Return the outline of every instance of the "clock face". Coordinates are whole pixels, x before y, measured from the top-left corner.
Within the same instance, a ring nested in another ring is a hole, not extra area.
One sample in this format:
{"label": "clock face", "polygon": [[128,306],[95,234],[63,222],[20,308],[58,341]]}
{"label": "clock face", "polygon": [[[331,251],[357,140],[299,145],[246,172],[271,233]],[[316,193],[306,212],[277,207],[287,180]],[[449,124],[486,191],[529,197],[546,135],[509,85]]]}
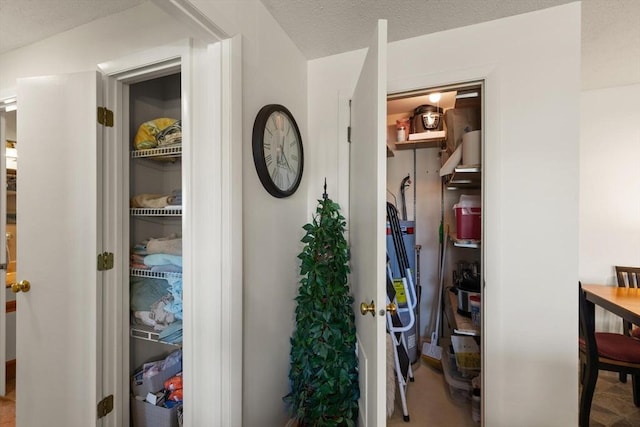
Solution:
{"label": "clock face", "polygon": [[253,131],[253,151],[254,161],[258,175],[263,185],[269,193],[276,197],[287,197],[295,192],[301,180],[303,168],[303,152],[301,136],[297,125],[291,113],[284,107],[280,105],[267,105],[261,109],[256,118]]}

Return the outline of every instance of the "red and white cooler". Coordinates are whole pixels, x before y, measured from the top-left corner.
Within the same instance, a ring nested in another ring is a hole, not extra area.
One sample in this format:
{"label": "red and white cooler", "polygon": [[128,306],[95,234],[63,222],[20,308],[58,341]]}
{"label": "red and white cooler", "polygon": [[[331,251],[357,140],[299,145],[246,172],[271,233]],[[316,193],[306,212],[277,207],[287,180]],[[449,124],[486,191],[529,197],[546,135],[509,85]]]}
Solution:
{"label": "red and white cooler", "polygon": [[461,195],[458,203],[453,206],[455,213],[456,219],[457,239],[480,240],[481,238],[481,199],[479,195]]}

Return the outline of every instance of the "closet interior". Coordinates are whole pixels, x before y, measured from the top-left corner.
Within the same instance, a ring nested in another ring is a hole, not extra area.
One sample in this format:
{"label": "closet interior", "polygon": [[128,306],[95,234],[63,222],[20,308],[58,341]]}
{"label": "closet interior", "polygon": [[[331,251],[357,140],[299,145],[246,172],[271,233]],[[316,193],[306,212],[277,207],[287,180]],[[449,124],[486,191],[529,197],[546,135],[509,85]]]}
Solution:
{"label": "closet interior", "polygon": [[130,326],[129,355],[129,371],[131,379],[131,422],[133,427],[177,426],[182,424],[182,288],[182,214],[183,210],[182,189],[183,185],[181,107],[181,73],[175,73],[128,85],[128,124],[127,157],[129,189],[126,202],[129,225],[130,270],[128,298],[129,311],[127,321]]}
{"label": "closet interior", "polygon": [[[452,86],[424,89],[387,96],[387,210],[388,214],[387,245],[392,280],[396,289],[396,303],[401,309],[416,295],[417,300],[414,316],[402,315],[406,351],[411,364],[427,365],[441,373],[441,381],[428,387],[444,387],[454,409],[467,412],[470,425],[480,420],[481,379],[481,281],[482,251],[481,237],[482,185],[482,82],[471,82]],[[397,269],[396,254],[400,239],[408,258],[410,270],[408,283],[414,287],[407,292],[402,288],[402,271]],[[389,229],[390,211],[397,212],[402,238],[396,237],[395,242]],[[406,388],[407,396],[421,387],[409,381]],[[416,421],[409,406],[403,413],[405,420]],[[396,379],[408,375],[395,373]],[[396,399],[406,398],[396,393]]]}

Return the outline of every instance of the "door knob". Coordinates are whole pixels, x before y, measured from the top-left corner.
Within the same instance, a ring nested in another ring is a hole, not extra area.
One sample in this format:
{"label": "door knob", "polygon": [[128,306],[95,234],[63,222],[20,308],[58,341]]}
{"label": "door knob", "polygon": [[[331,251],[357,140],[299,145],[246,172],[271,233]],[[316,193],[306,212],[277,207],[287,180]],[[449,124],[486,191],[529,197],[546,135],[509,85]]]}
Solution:
{"label": "door knob", "polygon": [[391,303],[387,305],[386,309],[391,315],[395,315],[397,312],[397,307],[395,303]]}
{"label": "door knob", "polygon": [[11,287],[12,292],[17,293],[21,291],[24,292],[29,292],[30,288],[30,282],[27,280],[22,280],[13,284]]}
{"label": "door knob", "polygon": [[373,316],[375,316],[375,305],[373,299],[369,305],[365,302],[361,303],[360,307],[360,311],[362,315],[367,315],[365,314],[369,313]]}

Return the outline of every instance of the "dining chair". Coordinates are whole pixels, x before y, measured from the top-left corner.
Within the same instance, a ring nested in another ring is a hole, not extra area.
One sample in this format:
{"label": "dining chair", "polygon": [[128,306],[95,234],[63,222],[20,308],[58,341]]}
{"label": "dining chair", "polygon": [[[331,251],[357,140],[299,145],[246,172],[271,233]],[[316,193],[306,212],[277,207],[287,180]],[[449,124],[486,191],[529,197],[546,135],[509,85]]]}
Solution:
{"label": "dining chair", "polygon": [[636,407],[640,407],[640,340],[617,333],[595,332],[595,309],[593,304],[587,302],[585,293],[579,283],[580,362],[580,378],[582,386],[579,411],[579,427],[588,427],[592,401],[598,374],[600,370],[629,374],[632,376],[633,402]]}
{"label": "dining chair", "polygon": [[[640,267],[615,266],[617,282],[619,287],[635,288],[640,287]],[[636,327],[634,328],[632,324],[622,319],[623,330],[623,334],[627,336],[632,336],[636,338],[640,338],[640,328]],[[623,373],[619,373],[619,380],[625,384],[627,375]]]}
{"label": "dining chair", "polygon": [[[615,266],[616,275],[617,281],[619,287],[636,288],[640,287],[640,267],[635,267]],[[632,329],[631,323],[623,320],[623,333],[629,336]]]}

